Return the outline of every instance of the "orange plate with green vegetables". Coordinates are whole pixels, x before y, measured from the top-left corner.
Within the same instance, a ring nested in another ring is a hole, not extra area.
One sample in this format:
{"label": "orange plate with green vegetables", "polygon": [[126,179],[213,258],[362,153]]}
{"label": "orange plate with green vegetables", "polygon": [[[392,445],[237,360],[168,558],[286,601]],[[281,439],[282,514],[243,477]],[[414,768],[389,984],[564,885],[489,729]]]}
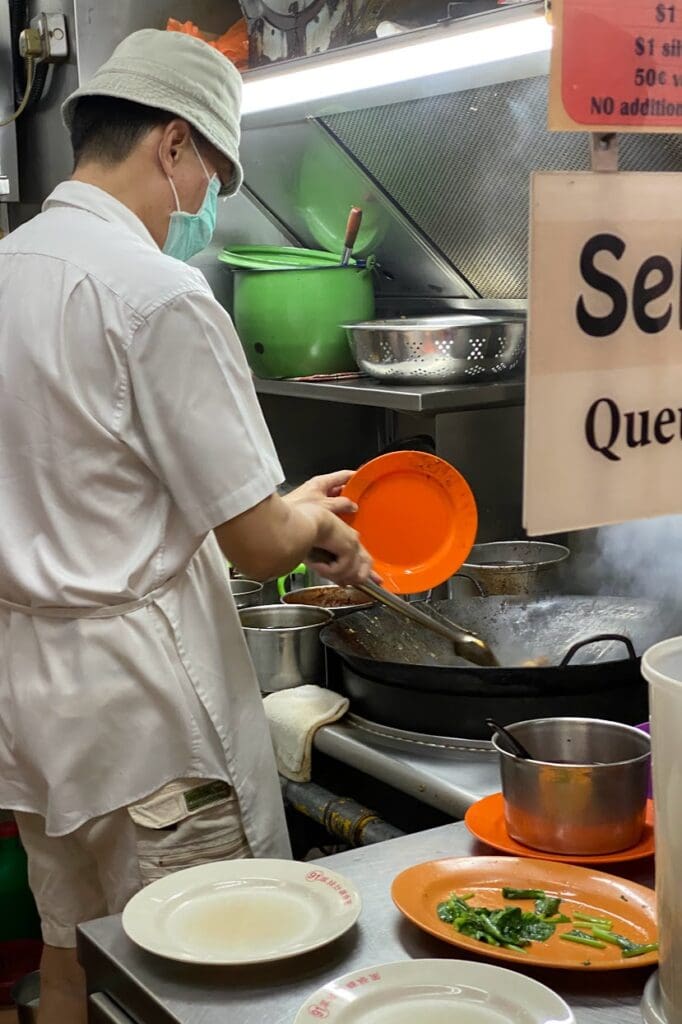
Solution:
{"label": "orange plate with green vegetables", "polygon": [[[614,932],[644,946],[657,941],[654,891],[638,884],[592,869],[559,863],[509,857],[473,857],[432,861],[412,867],[396,877],[392,887],[392,897],[399,910],[418,927],[432,935],[477,956],[531,966],[577,970],[619,970],[646,967],[658,963],[657,951],[627,959],[617,946],[606,944],[604,949],[591,948],[561,939],[561,935],[574,929],[587,927],[574,920],[575,913],[612,920]],[[557,924],[555,934],[545,942],[534,941],[522,952],[491,946],[457,931],[454,926],[439,919],[436,908],[453,894],[471,895],[471,905],[500,909],[511,904],[533,911],[533,902],[502,898],[502,889],[506,888],[542,890],[548,895],[562,898],[560,912],[571,918],[571,923]]]}
{"label": "orange plate with green vegetables", "polygon": [[460,473],[446,461],[429,454],[411,451],[400,451],[381,456],[363,465],[344,488],[343,494],[358,505],[358,513],[343,518],[359,532],[362,543],[374,559],[374,566],[387,590],[401,594],[412,594],[428,590],[440,585],[456,573],[469,554],[476,538],[478,520],[476,503],[471,489]]}

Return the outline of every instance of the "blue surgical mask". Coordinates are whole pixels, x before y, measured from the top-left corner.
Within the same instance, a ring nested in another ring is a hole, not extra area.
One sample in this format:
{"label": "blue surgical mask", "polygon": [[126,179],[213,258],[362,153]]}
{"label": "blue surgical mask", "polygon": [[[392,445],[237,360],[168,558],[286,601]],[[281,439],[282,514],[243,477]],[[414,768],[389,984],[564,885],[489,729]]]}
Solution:
{"label": "blue surgical mask", "polygon": [[177,210],[170,215],[168,232],[163,248],[163,252],[186,263],[209,245],[215,229],[217,217],[217,202],[220,189],[220,181],[217,175],[210,176],[193,140],[190,140],[196,155],[208,180],[207,190],[200,209],[193,214],[181,210],[177,191],[171,178],[167,177],[175,199]]}

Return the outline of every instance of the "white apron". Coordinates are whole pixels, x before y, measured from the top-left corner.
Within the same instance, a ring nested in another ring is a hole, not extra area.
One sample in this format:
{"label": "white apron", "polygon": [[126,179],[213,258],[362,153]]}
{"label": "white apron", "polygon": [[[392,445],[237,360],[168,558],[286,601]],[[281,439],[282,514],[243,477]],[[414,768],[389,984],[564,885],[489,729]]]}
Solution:
{"label": "white apron", "polygon": [[190,560],[184,571],[136,602],[90,608],[24,606],[0,599],[0,636],[5,654],[0,665],[0,806],[45,816],[48,834],[65,835],[87,820],[135,802],[176,778],[223,778],[235,788],[249,845],[255,857],[287,857],[291,854],[272,747],[259,689],[225,574],[223,557],[212,533]]}

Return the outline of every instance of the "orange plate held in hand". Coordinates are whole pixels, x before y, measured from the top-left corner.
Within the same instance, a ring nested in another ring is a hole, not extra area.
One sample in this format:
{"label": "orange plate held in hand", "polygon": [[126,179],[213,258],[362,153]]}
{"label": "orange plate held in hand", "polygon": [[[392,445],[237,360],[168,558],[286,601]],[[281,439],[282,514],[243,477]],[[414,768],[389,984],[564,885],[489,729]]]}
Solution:
{"label": "orange plate held in hand", "polygon": [[384,588],[396,594],[413,594],[439,586],[456,573],[468,556],[475,541],[478,523],[477,509],[473,493],[463,476],[446,461],[429,454],[407,451],[391,453],[374,459],[362,466],[345,487],[343,494],[358,505],[358,512],[343,519],[359,532],[362,543],[374,559],[374,569],[382,577]]}

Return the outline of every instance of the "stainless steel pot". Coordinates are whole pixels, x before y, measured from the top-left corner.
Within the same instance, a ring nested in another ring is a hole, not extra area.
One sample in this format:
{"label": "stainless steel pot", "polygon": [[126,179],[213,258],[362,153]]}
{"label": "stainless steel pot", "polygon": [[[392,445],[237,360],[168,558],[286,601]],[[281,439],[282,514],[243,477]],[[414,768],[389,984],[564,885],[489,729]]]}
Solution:
{"label": "stainless steel pot", "polygon": [[[354,591],[352,587],[343,587],[330,584],[321,586],[313,586],[301,589],[297,589],[285,594],[280,598],[281,602],[289,606],[297,606],[302,605],[330,610],[334,618],[346,615],[356,611],[372,607],[374,602],[368,601],[364,595],[358,591]],[[337,596],[341,599],[354,600],[354,603],[341,604],[325,603],[326,600],[332,599]]]}
{"label": "stainless steel pot", "polygon": [[36,971],[24,976],[13,986],[11,995],[16,1008],[18,1024],[36,1024],[38,1017],[38,1010],[40,994],[40,973]]}
{"label": "stainless steel pot", "polygon": [[487,317],[470,314],[450,314],[446,316],[409,319],[379,320],[346,325],[351,349],[360,371],[387,382],[448,383],[471,383],[508,376],[521,367],[525,350],[526,325],[522,316]]}
{"label": "stainless steel pot", "polygon": [[258,605],[260,605],[263,591],[263,584],[256,581],[240,578],[230,578],[230,587],[237,609],[242,609]]}
{"label": "stainless steel pot", "polygon": [[280,598],[285,594],[297,590],[301,590],[314,587],[329,585],[330,581],[305,564],[301,564],[291,571],[288,575],[281,577],[277,580],[277,585],[278,593]]}
{"label": "stainless steel pot", "polygon": [[503,737],[496,733],[492,741],[499,754],[507,831],[512,838],[528,847],[553,853],[589,855],[607,854],[631,848],[640,840],[644,828],[650,760],[650,739],[638,729],[613,722],[582,718],[546,718],[516,723],[506,728],[537,760],[525,760],[510,753]]}
{"label": "stainless steel pot", "polygon": [[320,642],[320,633],[324,627],[333,621],[333,614],[326,609],[278,604],[244,609],[240,613],[240,619],[262,692],[269,693],[309,683],[323,684],[325,679],[324,651]]}
{"label": "stainless steel pot", "polygon": [[[571,555],[569,549],[559,544],[531,541],[505,541],[475,545],[461,568],[461,575],[476,580],[484,595],[510,595],[529,596],[556,590],[556,568]],[[450,595],[454,596],[455,584],[459,574],[451,579]]]}

